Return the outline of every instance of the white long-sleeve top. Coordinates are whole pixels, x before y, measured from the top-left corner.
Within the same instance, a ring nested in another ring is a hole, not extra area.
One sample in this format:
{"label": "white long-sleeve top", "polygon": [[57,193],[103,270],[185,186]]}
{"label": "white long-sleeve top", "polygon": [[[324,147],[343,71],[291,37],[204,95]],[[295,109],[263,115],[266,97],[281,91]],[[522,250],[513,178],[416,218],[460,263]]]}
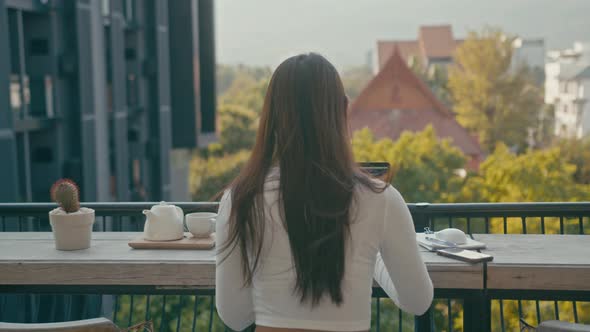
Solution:
{"label": "white long-sleeve top", "polygon": [[[288,237],[279,213],[278,194],[278,170],[271,171],[265,185],[264,198],[266,224],[262,255],[251,286],[244,287],[244,278],[242,274],[239,247],[230,252],[217,253],[216,284],[216,304],[219,315],[225,324],[234,330],[241,330],[254,323],[261,326],[336,331],[357,331],[370,329],[372,283],[374,278],[392,300],[404,311],[419,315],[424,313],[430,306],[433,296],[433,286],[419,252],[412,219],[406,204],[399,192],[390,186],[383,193],[375,193],[361,185],[357,188],[351,214],[353,219],[345,257],[345,273],[342,284],[343,301],[339,306],[333,303],[327,293],[313,309],[310,304],[300,302],[300,296],[293,292],[296,276]],[[231,196],[228,190],[221,200],[216,227],[216,239],[218,249],[228,240],[228,223],[231,207]]]}

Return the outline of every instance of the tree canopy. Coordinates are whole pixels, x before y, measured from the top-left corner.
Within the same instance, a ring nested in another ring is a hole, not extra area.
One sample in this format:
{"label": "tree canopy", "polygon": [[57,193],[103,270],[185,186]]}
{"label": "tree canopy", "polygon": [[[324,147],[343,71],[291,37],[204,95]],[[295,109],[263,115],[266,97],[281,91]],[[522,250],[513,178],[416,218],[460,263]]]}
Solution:
{"label": "tree canopy", "polygon": [[427,67],[418,56],[412,56],[409,61],[409,68],[424,82],[425,82],[438,99],[446,105],[450,105],[450,94],[448,86],[448,72],[446,66],[439,64],[431,64]]}
{"label": "tree canopy", "polygon": [[590,138],[586,138],[585,140],[579,140],[571,139],[559,141],[557,145],[562,152],[564,158],[570,163],[576,165],[576,170],[574,174],[574,178],[577,183],[586,184],[590,185]]}
{"label": "tree canopy", "polygon": [[370,130],[366,128],[356,132],[353,137],[353,151],[357,161],[386,161],[390,163],[393,175],[392,183],[402,194],[408,202],[445,202],[449,200],[449,194],[458,190],[462,181],[457,170],[463,169],[466,159],[460,150],[451,145],[448,140],[439,141],[433,128],[429,126],[424,131],[416,133],[406,132],[395,142],[387,138],[376,141]]}
{"label": "tree canopy", "polygon": [[218,108],[219,140],[223,152],[232,153],[244,149],[251,149],[255,142],[256,133],[258,122],[258,114],[253,110],[249,108],[232,104],[223,104]]}
{"label": "tree canopy", "polygon": [[456,114],[458,122],[471,131],[479,135],[483,147],[488,151],[492,151],[497,142],[502,142],[511,147],[521,151],[527,148],[528,128],[536,128],[538,115],[543,106],[542,91],[535,84],[526,67],[512,67],[512,46],[513,38],[496,29],[486,28],[479,32],[472,31],[455,53],[455,65],[450,68],[448,85],[452,96],[453,109]]}
{"label": "tree canopy", "polygon": [[481,165],[479,174],[469,177],[461,191],[460,200],[472,202],[539,202],[562,201],[577,201],[590,199],[590,191],[588,186],[576,182],[575,176],[577,168],[575,164],[570,163],[564,158],[561,150],[557,147],[545,150],[531,151],[517,156],[507,148],[503,143],[499,143],[493,153]]}
{"label": "tree canopy", "polygon": [[481,165],[478,173],[459,172],[465,167],[466,157],[447,140],[439,140],[430,125],[424,131],[416,133],[405,132],[395,143],[389,139],[376,140],[368,128],[355,132],[352,143],[355,157],[358,161],[386,161],[390,163],[393,171],[392,183],[402,194],[408,202],[448,203],[453,202],[537,202],[590,200],[590,186],[583,182],[585,171],[580,173],[575,163],[568,161],[563,151],[558,147],[545,150],[534,150],[518,155],[513,152],[503,143],[499,143],[494,151]]}

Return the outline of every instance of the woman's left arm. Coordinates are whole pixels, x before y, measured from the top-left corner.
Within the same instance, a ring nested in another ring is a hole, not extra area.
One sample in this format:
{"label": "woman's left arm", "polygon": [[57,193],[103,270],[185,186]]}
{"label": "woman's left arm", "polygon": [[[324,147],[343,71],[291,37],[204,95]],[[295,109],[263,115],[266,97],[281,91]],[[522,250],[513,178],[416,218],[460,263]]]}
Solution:
{"label": "woman's left arm", "polygon": [[217,252],[216,259],[216,305],[218,314],[224,323],[233,330],[240,331],[254,323],[255,319],[252,296],[252,290],[250,286],[245,286],[245,281],[242,272],[240,247],[231,245],[227,250],[220,252],[220,248],[223,248],[228,239],[229,221],[231,209],[231,191],[226,191],[220,203],[216,225],[216,247]]}

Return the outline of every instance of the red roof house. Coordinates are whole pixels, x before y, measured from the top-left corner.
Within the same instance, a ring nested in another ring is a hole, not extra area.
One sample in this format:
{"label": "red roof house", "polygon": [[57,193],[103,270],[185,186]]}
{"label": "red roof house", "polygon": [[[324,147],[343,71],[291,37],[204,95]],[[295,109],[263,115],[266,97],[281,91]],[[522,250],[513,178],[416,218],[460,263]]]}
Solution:
{"label": "red roof house", "polygon": [[477,140],[469,134],[467,130],[456,121],[454,116],[446,106],[438,100],[425,83],[413,73],[404,60],[399,49],[395,49],[393,53],[378,73],[367,85],[355,100],[351,103],[349,111],[349,120],[352,132],[367,127],[371,129],[377,139],[386,138],[397,140],[404,131],[416,132],[421,131],[428,125],[432,125],[440,139],[449,138],[469,159],[468,169],[476,169],[483,158],[483,152]]}
{"label": "red roof house", "polygon": [[419,28],[418,36],[418,40],[389,40],[377,42],[377,53],[378,69],[382,68],[392,54],[394,49],[398,49],[403,59],[408,63],[411,58],[415,58],[421,61],[426,66],[433,63],[447,64],[452,63],[452,56],[457,46],[461,44],[464,40],[455,39],[450,25],[441,25],[437,26],[423,26]]}

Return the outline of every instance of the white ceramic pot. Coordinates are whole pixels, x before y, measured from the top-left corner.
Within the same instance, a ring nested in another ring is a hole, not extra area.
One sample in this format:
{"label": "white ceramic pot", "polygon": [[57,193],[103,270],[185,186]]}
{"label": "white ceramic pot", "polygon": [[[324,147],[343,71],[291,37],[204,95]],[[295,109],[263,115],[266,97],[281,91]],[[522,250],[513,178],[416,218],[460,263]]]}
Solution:
{"label": "white ceramic pot", "polygon": [[90,247],[91,243],[92,227],[95,220],[95,210],[81,207],[78,212],[70,213],[65,213],[60,207],[50,211],[49,216],[50,222],[54,236],[56,249],[59,250],[75,250],[86,249]]}

